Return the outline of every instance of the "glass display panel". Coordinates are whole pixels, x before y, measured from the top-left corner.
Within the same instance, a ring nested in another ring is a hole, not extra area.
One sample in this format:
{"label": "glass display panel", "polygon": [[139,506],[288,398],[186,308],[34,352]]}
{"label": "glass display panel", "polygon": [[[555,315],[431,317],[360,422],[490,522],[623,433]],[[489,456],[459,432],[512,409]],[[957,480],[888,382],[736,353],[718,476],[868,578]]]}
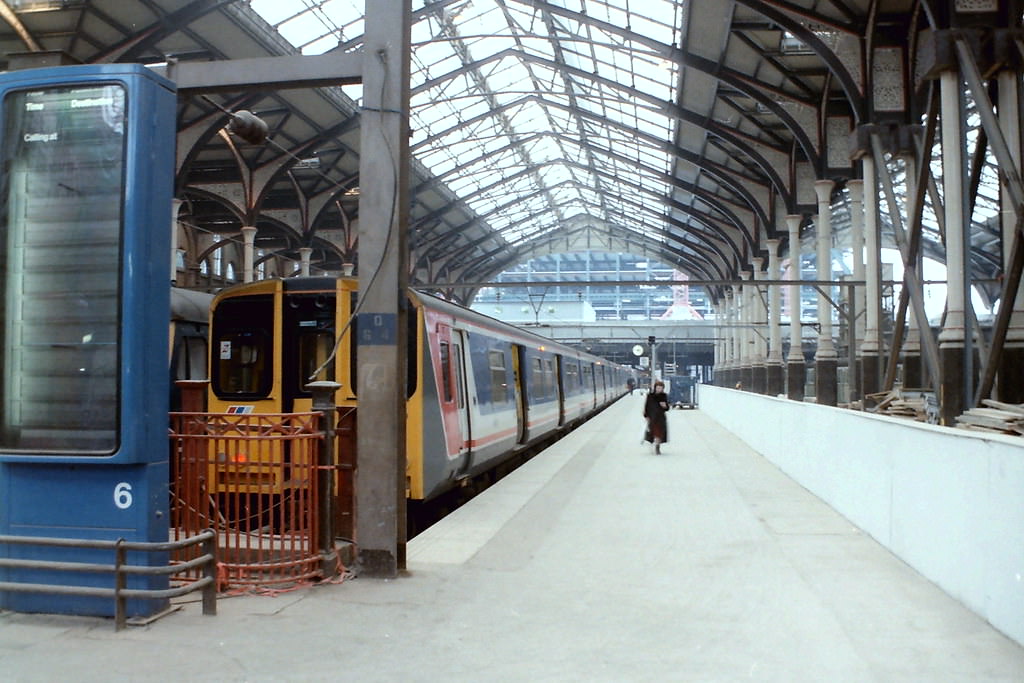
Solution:
{"label": "glass display panel", "polygon": [[120,392],[119,379],[119,277],[125,135],[125,90],[120,85],[94,84],[8,93],[3,102],[3,167],[0,171],[0,294],[2,339],[0,448],[11,450],[112,453],[118,446]]}

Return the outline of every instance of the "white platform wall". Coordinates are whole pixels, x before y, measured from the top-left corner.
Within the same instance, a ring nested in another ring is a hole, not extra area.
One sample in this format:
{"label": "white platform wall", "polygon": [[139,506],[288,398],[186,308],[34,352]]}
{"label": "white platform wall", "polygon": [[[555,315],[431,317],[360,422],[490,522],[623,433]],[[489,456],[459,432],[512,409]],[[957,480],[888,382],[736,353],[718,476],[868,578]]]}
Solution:
{"label": "white platform wall", "polygon": [[993,435],[758,395],[741,391],[701,385],[698,406],[791,477],[921,573],[1018,643],[1024,644],[1024,437]]}

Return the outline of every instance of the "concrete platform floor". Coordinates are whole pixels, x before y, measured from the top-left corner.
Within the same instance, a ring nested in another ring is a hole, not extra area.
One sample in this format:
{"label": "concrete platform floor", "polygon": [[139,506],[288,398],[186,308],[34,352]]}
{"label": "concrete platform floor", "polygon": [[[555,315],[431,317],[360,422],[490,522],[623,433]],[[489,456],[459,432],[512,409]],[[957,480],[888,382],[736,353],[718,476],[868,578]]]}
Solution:
{"label": "concrete platform floor", "polygon": [[372,681],[1024,681],[1024,650],[923,578],[696,409],[670,413],[670,440],[659,457],[640,444],[642,395],[626,397],[411,543],[407,575],[391,580],[360,578],[265,596],[245,595],[220,599],[217,617],[203,617],[197,601],[149,625],[115,633],[109,619],[0,613],[0,681],[278,681],[358,680]]}

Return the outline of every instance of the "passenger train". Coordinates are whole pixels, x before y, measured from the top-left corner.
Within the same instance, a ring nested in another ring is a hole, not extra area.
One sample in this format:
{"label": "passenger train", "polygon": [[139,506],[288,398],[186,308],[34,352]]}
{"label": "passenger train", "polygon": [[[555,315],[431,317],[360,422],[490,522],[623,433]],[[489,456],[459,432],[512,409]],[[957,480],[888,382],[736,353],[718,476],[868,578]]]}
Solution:
{"label": "passenger train", "polygon": [[[552,437],[594,414],[624,394],[633,369],[615,364],[430,295],[409,290],[407,394],[407,494],[410,501],[429,501],[483,473],[488,473],[531,446]],[[286,413],[312,410],[312,396],[305,386],[318,368],[324,368],[314,379],[341,383],[334,400],[351,421],[358,407],[356,326],[357,280],[349,278],[300,277],[265,280],[233,286],[217,294],[211,306],[209,412],[235,413]],[[282,494],[288,486],[286,477],[269,477],[248,491]],[[225,493],[238,482],[228,481],[227,466],[211,473],[216,492]],[[288,458],[282,448],[277,457]],[[230,462],[231,453],[220,456]]]}
{"label": "passenger train", "polygon": [[180,390],[175,382],[185,380],[207,380],[208,344],[208,318],[213,295],[208,293],[171,287],[169,339],[170,401],[170,410],[174,412],[183,410]]}

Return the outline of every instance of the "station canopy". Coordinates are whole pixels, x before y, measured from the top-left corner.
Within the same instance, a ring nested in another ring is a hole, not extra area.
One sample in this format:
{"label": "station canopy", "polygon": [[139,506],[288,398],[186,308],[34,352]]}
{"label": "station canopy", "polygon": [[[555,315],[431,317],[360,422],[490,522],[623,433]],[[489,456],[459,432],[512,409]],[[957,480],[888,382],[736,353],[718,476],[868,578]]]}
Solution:
{"label": "station canopy", "polygon": [[[934,18],[920,0],[412,0],[412,47],[409,261],[414,282],[485,282],[539,255],[590,252],[629,253],[665,264],[694,279],[735,280],[768,252],[768,238],[779,238],[786,253],[785,214],[816,214],[815,179],[839,179],[832,201],[840,245],[849,214],[841,180],[857,177],[850,141],[878,112],[899,125],[919,125],[928,109],[932,85],[917,73],[905,48]],[[225,89],[180,96],[176,185],[180,221],[222,239],[237,239],[242,226],[256,226],[258,250],[297,259],[301,248],[312,248],[314,269],[333,271],[356,258],[360,178],[361,89],[357,84],[318,87]],[[22,68],[27,56],[64,55],[71,63],[138,62],[156,66],[296,55],[354,54],[362,49],[364,0],[4,0],[9,11],[0,23],[0,57],[7,68]],[[998,177],[988,162],[976,174],[971,232],[971,267],[976,281],[994,280],[1000,273]],[[268,144],[250,145],[223,132],[232,114],[250,110],[269,125]],[[924,254],[943,262],[941,220],[925,211]],[[991,3],[956,3],[971,21],[988,21],[978,8]],[[897,202],[903,202],[900,158],[886,160],[896,174]],[[864,71],[870,44],[879,79],[872,85]],[[892,231],[888,206],[882,201],[883,242]],[[968,133],[967,152],[972,155],[977,134]]]}
{"label": "station canopy", "polygon": [[[665,142],[673,138],[676,121],[666,104],[677,101],[679,68],[665,50],[681,43],[684,21],[682,5],[674,0],[612,0],[597,2],[569,2],[551,12],[528,3],[481,0],[436,2],[417,0],[412,31],[411,151],[417,162],[472,210],[476,222],[496,232],[512,254],[527,244],[533,252],[615,247],[643,251],[667,241],[665,233],[674,157]],[[363,0],[306,1],[254,0],[250,6],[305,55],[358,47],[363,30]]]}
{"label": "station canopy", "polygon": [[[696,278],[732,278],[766,247],[762,241],[772,223],[772,174],[783,170],[762,167],[779,150],[796,150],[795,157],[820,168],[829,165],[807,119],[818,116],[812,101],[835,99],[846,84],[828,77],[815,47],[755,6],[774,3],[720,3],[659,0],[413,0],[411,150],[418,163],[473,213],[461,224],[432,212],[433,223],[413,220],[413,244],[429,262],[431,240],[451,253],[452,233],[470,227],[490,232],[490,239],[466,238],[484,247],[451,270],[485,279],[530,257],[550,252],[619,251],[650,255]],[[363,30],[363,0],[252,0],[251,6],[302,54],[357,49]],[[990,159],[980,174],[972,236],[976,268],[982,278],[998,271],[998,178]],[[854,11],[826,2],[810,2],[802,13],[807,34],[849,62],[851,35],[836,29],[848,22]],[[944,262],[940,222],[929,204],[923,212],[924,254]],[[839,195],[834,223],[841,247],[849,224],[848,196]],[[893,159],[900,210],[907,210],[902,161]],[[813,206],[813,200],[791,185],[790,206]],[[883,243],[894,248],[887,207],[883,206]],[[832,118],[850,130],[852,114]],[[834,164],[844,170],[851,164],[846,158]]]}

